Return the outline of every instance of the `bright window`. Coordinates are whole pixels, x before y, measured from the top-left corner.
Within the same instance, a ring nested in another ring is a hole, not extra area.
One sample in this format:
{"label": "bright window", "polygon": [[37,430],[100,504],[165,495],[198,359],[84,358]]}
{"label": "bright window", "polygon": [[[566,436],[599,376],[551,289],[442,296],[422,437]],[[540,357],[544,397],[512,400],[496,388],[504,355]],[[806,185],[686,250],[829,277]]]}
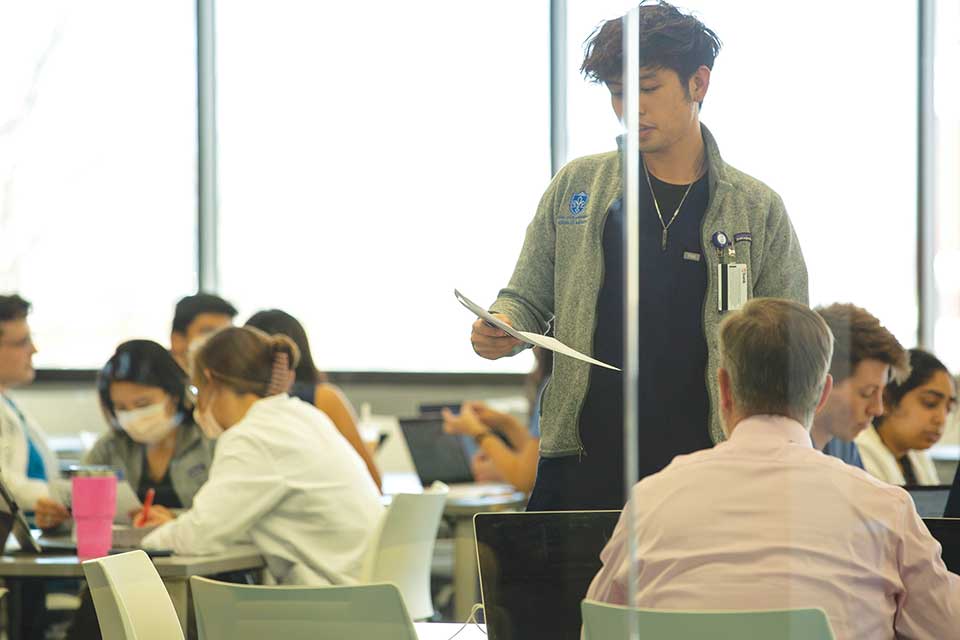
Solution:
{"label": "bright window", "polygon": [[442,0],[414,2],[309,3],[280,0],[264,11],[260,2],[222,2],[217,5],[221,273],[222,293],[239,306],[244,317],[260,308],[281,307],[298,317],[307,329],[318,366],[329,370],[526,371],[533,362],[528,356],[489,362],[474,355],[467,341],[472,317],[453,298],[454,286],[486,305],[509,280],[527,225],[550,178],[549,113],[549,2],[477,2]]}
{"label": "bright window", "polygon": [[[715,65],[701,119],[715,135],[725,161],[768,184],[782,196],[801,243],[809,272],[811,303],[853,302],[876,314],[906,345],[914,345],[917,335],[916,247],[917,139],[917,4],[893,3],[881,10],[870,0],[853,0],[831,4],[829,13],[812,10],[809,3],[772,3],[761,0],[689,0],[679,4],[693,10],[724,43]],[[606,88],[587,84],[579,75],[584,39],[605,19],[618,17],[637,3],[624,0],[571,1],[568,23],[569,53],[568,103],[571,158],[612,149],[621,128],[611,110]]]}
{"label": "bright window", "polygon": [[81,2],[32,1],[0,4],[0,156],[0,292],[17,291],[35,304],[31,322],[39,350],[36,366],[54,368],[99,368],[122,339],[136,336],[168,341],[174,300],[196,288],[196,96],[194,2],[132,3],[121,0],[85,0]]}

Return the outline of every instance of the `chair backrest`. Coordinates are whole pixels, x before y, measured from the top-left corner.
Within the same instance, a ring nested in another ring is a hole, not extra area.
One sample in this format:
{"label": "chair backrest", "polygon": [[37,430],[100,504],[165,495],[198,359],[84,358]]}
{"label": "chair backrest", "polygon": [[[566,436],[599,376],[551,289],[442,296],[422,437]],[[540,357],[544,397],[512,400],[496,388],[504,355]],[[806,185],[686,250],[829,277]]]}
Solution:
{"label": "chair backrest", "polygon": [[362,573],[361,583],[391,583],[397,586],[413,619],[418,620],[429,618],[434,614],[430,585],[430,572],[437,533],[449,489],[447,485],[436,482],[423,494],[398,494],[393,496],[392,501],[371,544]]}
{"label": "chair backrest", "polygon": [[584,624],[584,640],[629,640],[629,620],[631,616],[637,620],[638,636],[641,640],[668,638],[672,640],[742,640],[748,638],[762,638],[766,640],[835,640],[824,610],[818,609],[743,611],[667,611],[632,608],[584,600],[581,605]]}
{"label": "chair backrest", "polygon": [[287,640],[322,640],[326,639],[373,640],[416,640],[416,632],[397,588],[390,584],[318,587],[294,586],[255,586],[224,583],[200,577],[191,577],[190,581],[196,616],[199,640],[262,640],[276,638]]}
{"label": "chair backrest", "polygon": [[184,639],[178,617],[168,593],[151,560],[142,550],[85,561],[82,565],[88,586],[94,603],[104,640],[165,640]]}

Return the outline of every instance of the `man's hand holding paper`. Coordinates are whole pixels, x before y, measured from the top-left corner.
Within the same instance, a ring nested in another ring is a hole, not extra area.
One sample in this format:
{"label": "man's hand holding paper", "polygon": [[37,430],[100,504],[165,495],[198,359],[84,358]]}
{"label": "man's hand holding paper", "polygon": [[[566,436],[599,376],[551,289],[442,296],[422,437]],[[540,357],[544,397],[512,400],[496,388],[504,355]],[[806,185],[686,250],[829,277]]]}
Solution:
{"label": "man's hand holding paper", "polygon": [[578,352],[552,337],[533,333],[515,330],[507,317],[501,313],[493,314],[474,303],[458,291],[454,290],[455,296],[461,304],[479,317],[472,325],[471,342],[476,353],[487,359],[495,359],[509,355],[513,355],[521,344],[528,344],[541,347],[560,354],[609,369],[619,371],[619,369]]}
{"label": "man's hand holding paper", "polygon": [[[482,357],[493,360],[513,354],[516,348],[521,345],[521,341],[511,336],[505,331],[480,318],[473,323],[470,341],[475,352]],[[502,314],[491,314],[505,324],[511,325],[509,318]]]}

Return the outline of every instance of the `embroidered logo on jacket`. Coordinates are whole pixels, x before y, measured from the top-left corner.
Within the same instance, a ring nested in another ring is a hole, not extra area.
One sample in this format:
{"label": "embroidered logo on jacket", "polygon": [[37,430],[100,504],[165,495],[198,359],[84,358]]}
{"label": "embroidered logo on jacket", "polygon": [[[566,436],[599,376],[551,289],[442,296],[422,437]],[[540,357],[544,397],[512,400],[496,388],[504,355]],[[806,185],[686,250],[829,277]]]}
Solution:
{"label": "embroidered logo on jacket", "polygon": [[569,225],[584,225],[589,217],[584,215],[589,196],[586,192],[581,191],[572,195],[569,202],[569,215],[559,215],[557,220],[558,224]]}
{"label": "embroidered logo on jacket", "polygon": [[584,210],[588,201],[589,197],[586,192],[580,191],[582,192],[575,193],[571,198],[569,206],[570,213],[574,216],[580,215]]}

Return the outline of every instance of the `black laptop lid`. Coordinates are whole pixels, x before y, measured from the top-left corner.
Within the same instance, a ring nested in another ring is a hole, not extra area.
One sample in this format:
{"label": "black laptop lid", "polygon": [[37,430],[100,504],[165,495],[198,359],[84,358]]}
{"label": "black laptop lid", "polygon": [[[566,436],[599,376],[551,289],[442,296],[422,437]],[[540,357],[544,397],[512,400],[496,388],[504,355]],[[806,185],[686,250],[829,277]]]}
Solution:
{"label": "black laptop lid", "polygon": [[921,517],[944,517],[946,508],[951,489],[950,485],[910,485],[904,487],[913,498],[917,511]]}
{"label": "black laptop lid", "polygon": [[620,515],[620,511],[572,511],[566,512],[490,513],[476,515],[474,522],[485,619],[490,640],[518,640],[522,639],[579,640],[581,625],[580,603],[601,566],[600,553],[611,537]]}
{"label": "black laptop lid", "polygon": [[943,516],[950,518],[960,518],[960,468],[958,468],[955,474],[946,507]]}
{"label": "black laptop lid", "polygon": [[471,439],[464,436],[448,434],[443,431],[443,418],[438,416],[423,416],[418,418],[400,419],[400,425],[418,475],[422,484],[427,487],[435,481],[440,481],[448,484],[455,483],[472,482],[473,478],[470,468],[470,459],[476,447]]}
{"label": "black laptop lid", "polygon": [[960,519],[954,518],[924,518],[923,520],[932,535],[942,545],[942,558],[946,566],[951,572],[960,574]]}

